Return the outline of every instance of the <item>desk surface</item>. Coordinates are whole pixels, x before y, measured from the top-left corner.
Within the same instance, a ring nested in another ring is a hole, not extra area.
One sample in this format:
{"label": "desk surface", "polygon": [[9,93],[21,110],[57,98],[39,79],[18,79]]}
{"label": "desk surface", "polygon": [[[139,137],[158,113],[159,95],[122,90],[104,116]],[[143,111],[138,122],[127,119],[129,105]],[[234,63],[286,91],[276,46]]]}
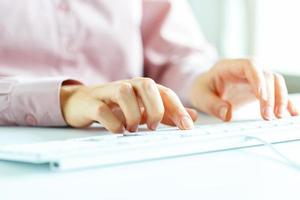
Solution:
{"label": "desk surface", "polygon": [[[47,167],[0,161],[0,200],[25,199],[70,199],[74,200],[81,199],[128,199],[132,200],[151,199],[222,199],[239,200],[256,199],[299,199],[300,177],[300,171],[286,165],[268,149],[264,147],[252,148],[193,156],[172,159],[124,165],[107,168],[97,168],[77,171],[56,173],[50,172]],[[102,134],[108,134],[103,129],[95,128],[87,130],[8,127],[0,127],[0,144],[7,143],[12,141],[20,143],[78,137]],[[280,151],[299,163],[300,141],[275,145]],[[258,109],[253,110],[251,105],[236,112],[235,120],[241,120],[258,117]],[[201,114],[199,123],[219,123],[219,121]],[[300,104],[300,95],[292,97]],[[252,110],[251,114],[245,110]],[[248,113],[247,117],[243,113]]]}

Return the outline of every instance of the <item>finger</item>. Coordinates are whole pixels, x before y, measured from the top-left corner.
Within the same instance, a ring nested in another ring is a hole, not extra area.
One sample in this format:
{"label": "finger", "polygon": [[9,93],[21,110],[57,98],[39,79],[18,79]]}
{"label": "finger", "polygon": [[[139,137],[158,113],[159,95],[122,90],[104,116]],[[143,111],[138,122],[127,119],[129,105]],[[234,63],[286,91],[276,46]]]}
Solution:
{"label": "finger", "polygon": [[161,121],[164,115],[165,110],[164,109],[164,105],[158,89],[156,84],[152,79],[146,78],[135,78],[130,81],[130,82],[134,88],[138,95],[140,97],[145,108],[148,129],[155,130]]}
{"label": "finger", "polygon": [[106,129],[114,133],[123,133],[125,129],[123,124],[113,113],[107,105],[103,102],[99,100],[95,99],[93,99],[92,101],[91,99],[89,106],[86,110],[87,114],[91,120],[96,121],[103,125]]}
{"label": "finger", "polygon": [[221,99],[220,97],[213,92],[208,88],[204,87],[199,87],[199,94],[203,94],[196,99],[195,99],[194,103],[197,108],[202,111],[209,114],[221,119],[221,120],[226,121],[230,121],[232,117],[232,107],[230,103]]}
{"label": "finger", "polygon": [[[194,109],[185,107],[186,111],[187,111],[194,122],[198,119],[198,112]],[[164,125],[176,126],[176,125],[168,115],[164,115],[163,119],[162,119],[161,123],[166,124]],[[145,124],[146,122],[146,114],[144,109],[143,107],[141,108],[142,118],[140,124]]]}
{"label": "finger", "polygon": [[[194,109],[189,108],[185,108],[188,113],[191,117],[194,122],[197,120],[198,116],[198,114],[196,110]],[[162,123],[168,125],[172,126],[176,126],[176,125],[168,115],[164,115],[164,117],[162,121]]]}
{"label": "finger", "polygon": [[[256,97],[260,102],[261,112],[261,114],[264,119],[268,119],[271,118],[271,114],[273,114],[273,108],[272,111],[269,105],[270,101],[271,101],[270,97],[270,93],[272,93],[270,86],[270,84],[271,84],[273,88],[274,88],[274,81],[272,84],[270,82],[266,84],[266,79],[264,74],[263,71],[258,68],[248,59],[237,59],[233,61],[231,60],[227,61],[227,60],[223,61],[219,66],[223,68],[215,68],[217,69],[221,69],[220,72],[225,73],[225,78],[226,76],[231,77],[239,77],[245,79],[250,85]],[[224,71],[224,66],[225,68],[228,67]]]}
{"label": "finger", "polygon": [[139,123],[140,123],[141,117],[140,109],[138,103],[137,98],[133,89],[132,85],[128,83],[121,83],[117,86],[116,93],[116,101],[119,105],[121,109],[124,114],[126,122],[126,129],[131,132],[133,132],[137,131]]}
{"label": "finger", "polygon": [[263,119],[268,120],[272,119],[274,115],[273,116],[275,101],[274,76],[272,72],[266,71],[265,70],[264,74],[266,86],[267,94],[267,99],[265,100],[260,101],[261,114],[263,118]]}
{"label": "finger", "polygon": [[194,122],[197,121],[198,117],[198,112],[194,109],[185,107],[186,110]]}
{"label": "finger", "polygon": [[275,74],[274,73],[275,83],[275,113],[278,118],[282,118],[284,113],[287,108],[288,104],[288,93],[286,84],[284,78],[281,76],[283,75]]}
{"label": "finger", "polygon": [[171,119],[174,123],[178,127],[181,129],[191,129],[194,127],[192,118],[191,117],[184,107],[176,94],[172,90],[161,85],[158,85],[159,90],[165,109],[165,115]]}
{"label": "finger", "polygon": [[294,116],[298,116],[299,115],[299,111],[298,110],[294,105],[291,100],[288,100],[288,104],[287,108],[291,115]]}
{"label": "finger", "polygon": [[144,107],[141,107],[141,114],[142,112],[141,116],[142,115],[140,124],[146,124],[147,122],[147,114]]}
{"label": "finger", "polygon": [[113,107],[112,107],[109,105],[108,105],[111,110],[116,117],[124,124],[122,125],[126,125],[126,119],[123,112],[119,106],[118,105]]}
{"label": "finger", "polygon": [[256,97],[260,102],[260,106],[261,116],[266,120],[267,120],[271,119],[273,114],[274,108],[274,80],[273,75],[269,74],[268,72],[267,76],[263,71],[259,69],[254,65],[253,66],[252,62],[246,59],[247,60],[242,60],[240,61],[244,63],[243,68],[246,78],[249,82],[254,92]]}
{"label": "finger", "polygon": [[232,74],[234,75],[238,75],[247,79],[249,82],[253,90],[255,95],[260,101],[265,100],[267,100],[267,92],[265,80],[264,76],[263,71],[256,67],[250,60],[246,59],[236,59],[232,67],[232,64],[224,65],[228,67],[228,71]]}
{"label": "finger", "polygon": [[135,93],[131,84],[127,82],[116,82],[106,87],[100,88],[94,90],[94,94],[101,100],[112,101],[119,105],[125,117],[126,125],[126,129],[131,132],[135,132],[137,129],[141,119],[141,115],[137,99]]}

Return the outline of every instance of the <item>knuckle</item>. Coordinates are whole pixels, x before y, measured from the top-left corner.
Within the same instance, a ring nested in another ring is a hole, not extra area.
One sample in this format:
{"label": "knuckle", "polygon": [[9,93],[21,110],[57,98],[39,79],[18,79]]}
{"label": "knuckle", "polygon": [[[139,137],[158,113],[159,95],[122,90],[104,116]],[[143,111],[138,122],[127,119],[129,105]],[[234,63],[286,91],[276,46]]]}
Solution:
{"label": "knuckle", "polygon": [[101,114],[107,111],[107,106],[103,103],[101,103],[98,108],[99,115],[100,114]]}
{"label": "knuckle", "polygon": [[166,87],[165,87],[163,88],[162,89],[163,93],[164,93],[169,96],[177,96],[175,92],[171,89]]}
{"label": "knuckle", "polygon": [[268,70],[264,70],[263,72],[266,78],[273,78],[274,77],[274,73],[272,71]]}
{"label": "knuckle", "polygon": [[285,81],[284,77],[280,74],[276,73],[274,73],[274,77],[279,81],[281,82],[285,82]]}
{"label": "knuckle", "polygon": [[248,67],[253,67],[253,63],[252,60],[251,60],[247,58],[243,58],[241,59],[238,60],[245,66]]}
{"label": "knuckle", "polygon": [[147,89],[152,87],[156,85],[155,81],[154,80],[150,78],[146,78],[140,77],[141,78],[136,78],[136,80],[141,87]]}
{"label": "knuckle", "polygon": [[125,95],[127,95],[131,92],[132,88],[131,84],[126,82],[120,82],[119,84],[118,82],[117,91],[117,97],[121,98]]}
{"label": "knuckle", "polygon": [[151,83],[152,84],[156,82],[152,79],[150,78],[145,77],[147,78],[143,78],[143,82],[147,83]]}
{"label": "knuckle", "polygon": [[268,107],[274,107],[274,104],[276,104],[272,101],[268,101],[264,104]]}
{"label": "knuckle", "polygon": [[139,81],[143,79],[145,77],[135,77],[131,80],[135,81]]}

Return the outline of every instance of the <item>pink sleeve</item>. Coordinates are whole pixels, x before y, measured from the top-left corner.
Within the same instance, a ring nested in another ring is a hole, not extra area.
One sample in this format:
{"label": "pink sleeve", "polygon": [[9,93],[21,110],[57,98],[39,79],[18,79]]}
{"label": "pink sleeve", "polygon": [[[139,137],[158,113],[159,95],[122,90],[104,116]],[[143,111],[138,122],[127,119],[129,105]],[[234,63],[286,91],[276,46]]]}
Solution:
{"label": "pink sleeve", "polygon": [[0,78],[0,125],[8,125],[43,126],[66,126],[65,122],[62,115],[60,105],[60,88],[64,80],[68,80],[65,78],[44,78],[36,79],[11,78]]}
{"label": "pink sleeve", "polygon": [[151,77],[159,83],[164,85],[172,89],[177,93],[184,103],[189,104],[188,98],[188,90],[195,77],[207,70],[216,62],[217,54],[215,50],[204,38],[192,13],[192,11],[186,0],[143,0],[143,8],[142,32],[143,37],[145,64],[145,76]]}

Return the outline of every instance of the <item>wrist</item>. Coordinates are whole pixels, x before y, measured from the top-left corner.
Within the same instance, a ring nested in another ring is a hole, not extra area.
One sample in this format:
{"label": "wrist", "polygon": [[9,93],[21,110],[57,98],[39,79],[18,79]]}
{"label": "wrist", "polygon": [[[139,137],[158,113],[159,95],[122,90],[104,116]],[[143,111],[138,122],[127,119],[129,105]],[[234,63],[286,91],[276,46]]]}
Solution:
{"label": "wrist", "polygon": [[64,81],[60,89],[60,101],[61,111],[64,119],[66,122],[65,113],[65,109],[68,102],[68,101],[73,94],[82,87],[81,83],[75,81],[69,80],[71,81],[67,80],[69,81]]}
{"label": "wrist", "polygon": [[202,73],[195,78],[192,83],[189,91],[189,98],[193,105],[194,103],[195,95],[199,95],[198,94],[200,90],[200,87],[204,86],[204,84],[206,84],[207,80],[206,82],[209,72],[210,71],[205,71],[207,72]]}

